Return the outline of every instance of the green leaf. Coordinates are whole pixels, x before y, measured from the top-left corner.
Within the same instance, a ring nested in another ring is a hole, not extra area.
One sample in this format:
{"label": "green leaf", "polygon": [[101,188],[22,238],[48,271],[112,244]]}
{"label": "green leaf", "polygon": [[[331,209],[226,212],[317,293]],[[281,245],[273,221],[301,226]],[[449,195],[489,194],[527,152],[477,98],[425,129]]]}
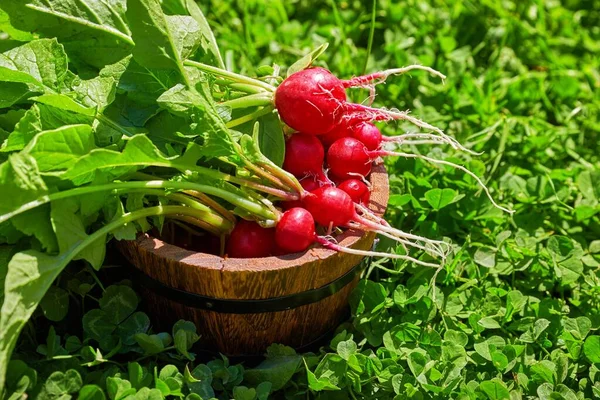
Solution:
{"label": "green leaf", "polygon": [[137,295],[130,287],[122,285],[110,285],[104,292],[99,301],[100,308],[110,316],[113,323],[118,324],[123,321],[136,310],[139,302]]}
{"label": "green leaf", "polygon": [[502,327],[494,317],[483,317],[485,318],[481,318],[478,322],[478,325],[482,326],[483,328],[490,329],[498,329]]}
{"label": "green leaf", "polygon": [[[48,190],[40,175],[34,159],[29,154],[12,154],[7,161],[0,165],[0,193],[10,193],[10,196],[5,196],[0,204],[0,215],[8,213],[22,204],[27,203],[46,194]],[[35,236],[46,250],[53,253],[58,248],[57,239],[50,224],[48,206],[43,206],[13,217],[10,222],[15,228],[28,235]]]}
{"label": "green leaf", "polygon": [[328,47],[328,43],[324,43],[297,61],[288,68],[287,73],[288,77],[294,73],[298,72],[307,68],[313,63],[315,59],[321,55]]}
{"label": "green leaf", "polygon": [[464,333],[459,331],[451,330],[447,330],[444,334],[444,341],[455,345],[464,347],[467,345],[468,341],[468,336]]}
{"label": "green leaf", "polygon": [[128,140],[122,152],[104,149],[95,149],[85,156],[78,159],[70,169],[63,173],[55,174],[64,180],[70,180],[77,185],[81,185],[93,181],[98,176],[104,176],[108,181],[130,172],[149,166],[158,166],[173,167],[172,158],[167,157],[161,153],[145,135],[137,135]]}
{"label": "green leaf", "polygon": [[4,387],[5,381],[6,366],[21,330],[34,311],[53,281],[64,268],[74,255],[72,251],[63,253],[59,256],[54,257],[32,250],[28,250],[14,255],[9,264],[5,287],[5,299],[0,314],[0,355],[0,387]]}
{"label": "green leaf", "polygon": [[424,195],[426,200],[429,204],[434,210],[439,210],[454,202],[457,196],[457,192],[455,190],[447,188],[442,189],[437,188],[426,191]]}
{"label": "green leaf", "polygon": [[172,39],[180,59],[187,59],[195,53],[200,44],[202,38],[199,24],[194,18],[187,16],[176,15],[174,16],[166,16],[167,28],[172,35]]}
{"label": "green leaf", "polygon": [[600,202],[600,171],[587,171],[587,170],[580,173],[577,178],[577,184],[579,189],[586,199],[596,202]]}
{"label": "green leaf", "polygon": [[78,392],[82,386],[82,380],[80,375],[75,369],[69,369],[64,373],[60,371],[53,372],[48,378],[45,383],[44,388],[47,393],[52,396],[58,396]]}
{"label": "green leaf", "polygon": [[61,110],[92,117],[96,114],[96,110],[82,105],[70,97],[63,94],[45,94],[43,95],[30,98],[38,103],[43,104],[57,108]]}
{"label": "green leaf", "polygon": [[512,319],[513,315],[522,311],[527,301],[527,299],[520,291],[516,290],[511,290],[507,295],[505,320],[509,321]]}
{"label": "green leaf", "polygon": [[156,335],[148,335],[144,333],[139,333],[134,336],[136,341],[142,348],[146,354],[156,354],[161,352],[166,348],[160,336]]}
{"label": "green leaf", "polygon": [[592,335],[585,340],[583,349],[586,357],[590,362],[595,363],[600,363],[600,336]]}
{"label": "green leaf", "polygon": [[110,2],[99,2],[91,0],[53,0],[49,2],[42,0],[4,0],[2,7],[10,17],[13,26],[24,31],[37,32],[49,37],[56,37],[66,44],[71,52],[92,65],[99,66],[111,63],[121,59],[133,44],[130,31],[125,21],[126,0],[114,0]]}
{"label": "green leaf", "polygon": [[336,349],[338,353],[343,359],[347,361],[352,355],[356,354],[357,350],[357,344],[351,339],[348,340],[339,342]]}
{"label": "green leaf", "polygon": [[131,383],[129,381],[116,377],[108,377],[106,380],[106,384],[108,395],[111,400],[119,400],[123,399],[137,392],[135,389],[131,387]]}
{"label": "green leaf", "polygon": [[300,366],[302,359],[293,349],[280,345],[272,344],[267,350],[266,359],[257,366],[253,368],[244,371],[244,379],[251,384],[256,385],[262,382],[271,382],[273,392],[284,387]]}
{"label": "green leaf", "polygon": [[489,248],[480,247],[476,251],[474,255],[474,261],[478,264],[487,268],[493,268],[496,264],[496,253],[493,249]]}
{"label": "green leaf", "polygon": [[248,388],[244,386],[236,386],[233,390],[233,395],[234,400],[255,400],[256,396],[256,389],[252,388]]}
{"label": "green leaf", "polygon": [[496,378],[488,381],[484,381],[480,383],[479,387],[481,391],[487,395],[487,398],[491,400],[506,400],[510,399],[510,394],[505,384],[500,380]]}
{"label": "green leaf", "polygon": [[562,284],[566,285],[577,281],[583,272],[583,264],[581,260],[583,256],[583,250],[580,244],[565,236],[553,236],[548,239],[547,248],[553,262],[555,272],[560,279]]}
{"label": "green leaf", "polygon": [[51,286],[40,303],[40,305],[45,317],[52,321],[58,322],[64,319],[68,313],[69,305],[69,295],[67,291],[57,286]]}
{"label": "green leaf", "polygon": [[[30,92],[52,92],[60,90],[68,76],[67,63],[67,56],[62,45],[57,42],[56,39],[42,39],[33,41],[0,54],[0,81],[23,83],[27,85],[26,90]],[[27,95],[26,91],[23,96]]]}
{"label": "green leaf", "polygon": [[200,337],[196,332],[196,327],[193,323],[189,321],[179,320],[174,324],[173,329],[173,335],[175,348],[183,355],[188,359],[192,360],[195,358],[189,354],[188,350],[190,350],[194,343],[198,341]]}
{"label": "green leaf", "polygon": [[548,383],[555,384],[556,365],[551,361],[547,360],[543,360],[534,364],[530,367],[531,377],[533,381],[539,384],[546,382]]}
{"label": "green leaf", "polygon": [[340,390],[340,388],[330,381],[327,376],[323,377],[317,377],[308,367],[305,360],[305,365],[309,387],[311,390],[318,391]]}
{"label": "green leaf", "polygon": [[137,362],[129,362],[128,365],[128,379],[134,389],[139,390],[144,387],[149,385],[152,381],[152,375],[147,369],[143,367]]}
{"label": "green leaf", "polygon": [[4,143],[0,151],[5,152],[20,150],[24,148],[39,132],[61,128],[66,125],[89,124],[93,124],[93,119],[89,116],[78,114],[42,104],[34,104],[25,114],[15,127],[15,129]]}
{"label": "green leaf", "polygon": [[[58,245],[61,252],[66,252],[73,248],[80,242],[86,240],[89,236],[82,220],[76,213],[79,207],[78,201],[74,199],[64,199],[63,201],[51,203],[51,216],[52,222],[58,241]],[[83,259],[89,262],[95,269],[99,269],[103,263],[106,252],[106,236],[101,236],[95,242],[74,256],[74,260]]]}
{"label": "green leaf", "polygon": [[200,28],[200,31],[205,40],[202,44],[205,50],[207,50],[211,52],[217,62],[219,67],[224,69],[225,65],[221,56],[217,42],[213,32],[206,18],[195,0],[186,0],[187,9],[189,13],[197,22]]}
{"label": "green leaf", "polygon": [[584,340],[590,331],[592,327],[592,321],[587,317],[581,316],[576,318],[566,318],[563,322],[563,326],[565,331],[571,335],[573,339],[580,340]]}
{"label": "green leaf", "polygon": [[168,18],[164,15],[159,0],[129,0],[127,3],[127,9],[126,14],[135,44],[133,51],[134,59],[140,64],[148,68],[167,69],[175,70],[179,72],[184,80],[186,80],[186,73],[184,69],[178,47],[183,48],[182,37],[175,37],[169,28]]}
{"label": "green leaf", "polygon": [[34,37],[31,33],[19,30],[13,27],[10,23],[9,17],[4,11],[0,9],[0,31],[7,33],[10,37],[16,40],[21,41],[30,41],[34,39]]}
{"label": "green leaf", "polygon": [[279,167],[282,167],[285,154],[285,139],[281,124],[277,116],[273,113],[269,113],[258,120],[259,126],[259,130],[257,134],[258,145],[262,154]]}
{"label": "green leaf", "polygon": [[73,166],[77,159],[87,154],[96,147],[93,134],[92,129],[89,125],[68,125],[57,129],[39,133],[27,146],[23,151],[24,154],[29,154],[35,158],[38,168],[42,172],[61,170],[65,170]]}
{"label": "green leaf", "polygon": [[77,398],[80,400],[105,400],[106,398],[104,393],[100,387],[96,385],[90,384],[82,387],[79,392]]}
{"label": "green leaf", "polygon": [[407,362],[409,367],[414,377],[418,378],[424,370],[428,360],[425,355],[424,355],[419,351],[413,351],[408,355]]}

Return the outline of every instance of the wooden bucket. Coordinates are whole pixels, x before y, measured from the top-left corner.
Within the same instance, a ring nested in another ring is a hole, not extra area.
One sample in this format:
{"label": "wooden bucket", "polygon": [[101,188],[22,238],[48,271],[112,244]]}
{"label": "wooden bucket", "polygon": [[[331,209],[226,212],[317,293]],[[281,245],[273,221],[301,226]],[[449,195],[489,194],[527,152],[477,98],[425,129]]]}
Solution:
{"label": "wooden bucket", "polygon": [[[226,259],[213,255],[186,250],[146,235],[141,235],[136,241],[119,241],[117,247],[139,273],[133,280],[141,286],[141,292],[146,308],[161,329],[169,329],[179,318],[195,322],[201,337],[199,344],[201,348],[231,356],[261,355],[271,343],[279,343],[298,348],[310,345],[335,328],[347,315],[349,295],[359,282],[361,257],[320,248],[310,249],[306,252],[283,256],[248,259]],[[373,188],[369,208],[379,215],[383,215],[389,195],[387,174],[382,164],[375,164],[370,177]],[[372,247],[376,235],[348,230],[336,238],[341,245],[366,250]]]}

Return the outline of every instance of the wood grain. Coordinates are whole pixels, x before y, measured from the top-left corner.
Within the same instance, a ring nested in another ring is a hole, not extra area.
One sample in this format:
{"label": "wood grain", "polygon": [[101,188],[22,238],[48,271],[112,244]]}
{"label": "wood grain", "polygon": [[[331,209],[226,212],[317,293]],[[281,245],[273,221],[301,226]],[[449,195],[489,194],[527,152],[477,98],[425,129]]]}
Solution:
{"label": "wood grain", "polygon": [[[318,288],[328,284],[346,273],[361,261],[362,257],[315,247],[304,252],[284,256],[249,259],[226,259],[213,255],[186,250],[148,235],[141,235],[136,241],[119,241],[117,246],[123,255],[139,270],[168,286],[189,292],[222,299],[267,299]],[[142,291],[145,307],[167,331],[179,318],[193,321],[202,335],[201,346],[230,355],[245,355],[262,354],[271,343],[280,343],[296,347],[305,346],[339,324],[347,308],[349,295],[358,282],[358,278],[335,294],[315,303],[280,312],[253,314],[224,314],[184,306],[146,290]],[[369,208],[381,216],[385,211],[389,195],[388,178],[382,163],[376,163],[370,176],[373,189]],[[371,248],[375,237],[374,233],[365,233],[349,230],[336,237],[341,245],[364,250]]]}

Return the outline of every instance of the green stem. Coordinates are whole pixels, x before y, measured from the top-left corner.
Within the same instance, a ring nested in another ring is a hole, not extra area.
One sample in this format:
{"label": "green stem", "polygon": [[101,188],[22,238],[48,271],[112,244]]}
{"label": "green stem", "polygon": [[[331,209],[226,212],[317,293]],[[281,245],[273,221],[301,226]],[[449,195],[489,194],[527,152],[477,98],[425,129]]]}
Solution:
{"label": "green stem", "polygon": [[301,196],[302,193],[304,193],[304,189],[299,182],[294,176],[271,162],[264,161],[266,162],[261,162],[258,164],[269,172],[274,176],[279,178],[284,184],[293,189]]}
{"label": "green stem", "polygon": [[115,122],[111,119],[102,114],[97,114],[96,117],[99,121],[103,122],[115,130],[121,133],[125,136],[127,137],[131,137],[133,135],[123,127]]}
{"label": "green stem", "polygon": [[0,223],[4,222],[12,217],[49,202],[70,197],[105,191],[124,191],[129,192],[133,189],[155,189],[194,190],[219,197],[229,202],[246,210],[251,213],[269,220],[276,219],[276,216],[264,205],[239,196],[225,190],[206,185],[189,182],[163,181],[133,181],[131,182],[117,182],[101,185],[80,187],[64,191],[49,194],[24,204],[12,211],[0,216]]}
{"label": "green stem", "polygon": [[274,106],[270,105],[260,109],[252,113],[248,114],[244,116],[230,121],[226,123],[226,128],[232,128],[238,126],[242,124],[256,119],[271,112]]}
{"label": "green stem", "polygon": [[259,107],[268,106],[272,101],[272,94],[263,92],[263,93],[254,94],[238,98],[220,103],[220,105],[227,106],[233,109],[252,107],[261,106]]}
{"label": "green stem", "polygon": [[203,71],[222,77],[230,79],[235,82],[244,83],[255,86],[260,87],[270,92],[274,92],[276,89],[275,87],[257,79],[252,78],[223,69],[198,62],[190,60],[185,60],[184,65],[195,67]]}
{"label": "green stem", "polygon": [[[165,197],[170,200],[181,204],[191,208],[198,212],[194,215],[189,217],[190,221],[186,220],[187,222],[192,223],[205,229],[210,231],[216,235],[220,235],[224,232],[229,232],[233,227],[233,223],[219,214],[214,210],[192,197],[179,193],[167,193],[164,191],[157,189],[153,190],[153,189],[148,190],[146,189],[144,193],[148,195],[161,196]],[[201,221],[201,224],[191,221],[192,220]],[[207,225],[212,228],[213,229],[208,229]],[[127,193],[131,193],[131,191],[127,191]]]}
{"label": "green stem", "polygon": [[233,183],[266,193],[287,200],[293,200],[294,194],[292,194],[283,190],[270,187],[245,179],[236,177],[218,170],[197,165],[192,166],[175,162],[153,162],[149,164],[147,163],[142,165],[169,168],[174,168],[184,173],[190,171],[212,178],[218,181],[224,181]]}

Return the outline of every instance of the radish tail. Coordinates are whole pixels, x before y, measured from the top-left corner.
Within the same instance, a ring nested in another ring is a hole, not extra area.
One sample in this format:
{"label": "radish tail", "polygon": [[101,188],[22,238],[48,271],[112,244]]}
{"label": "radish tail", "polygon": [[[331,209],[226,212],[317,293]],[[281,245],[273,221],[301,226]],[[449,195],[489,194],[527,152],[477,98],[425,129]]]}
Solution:
{"label": "radish tail", "polygon": [[364,87],[370,84],[378,84],[382,83],[391,75],[399,75],[415,70],[421,70],[426,71],[435,76],[439,77],[443,81],[447,77],[438,71],[426,66],[418,65],[410,65],[410,66],[385,70],[362,76],[355,77],[347,80],[341,80],[345,88],[360,87]]}
{"label": "radish tail", "polygon": [[489,190],[483,181],[476,175],[465,167],[448,161],[443,160],[439,160],[429,157],[418,154],[412,154],[399,152],[383,151],[377,151],[376,153],[379,155],[395,156],[411,158],[416,158],[420,159],[436,164],[446,165],[451,167],[456,168],[464,172],[474,179],[479,185],[486,194],[489,199],[494,206],[499,209],[510,214],[514,213],[514,210],[508,209],[497,204],[493,198]]}
{"label": "radish tail", "polygon": [[422,129],[430,130],[435,132],[455,149],[464,151],[473,154],[479,154],[461,145],[457,140],[446,134],[440,129],[416,118],[409,115],[408,111],[397,111],[371,107],[355,103],[347,103],[344,105],[347,122],[351,125],[360,122],[404,120]]}
{"label": "radish tail", "polygon": [[326,238],[317,236],[314,240],[324,247],[335,251],[340,252],[357,255],[371,257],[380,257],[396,259],[400,259],[414,263],[423,266],[433,268],[440,268],[439,264],[430,263],[422,261],[412,257],[406,255],[392,254],[387,253],[363,250],[356,249],[345,247],[329,241]]}

